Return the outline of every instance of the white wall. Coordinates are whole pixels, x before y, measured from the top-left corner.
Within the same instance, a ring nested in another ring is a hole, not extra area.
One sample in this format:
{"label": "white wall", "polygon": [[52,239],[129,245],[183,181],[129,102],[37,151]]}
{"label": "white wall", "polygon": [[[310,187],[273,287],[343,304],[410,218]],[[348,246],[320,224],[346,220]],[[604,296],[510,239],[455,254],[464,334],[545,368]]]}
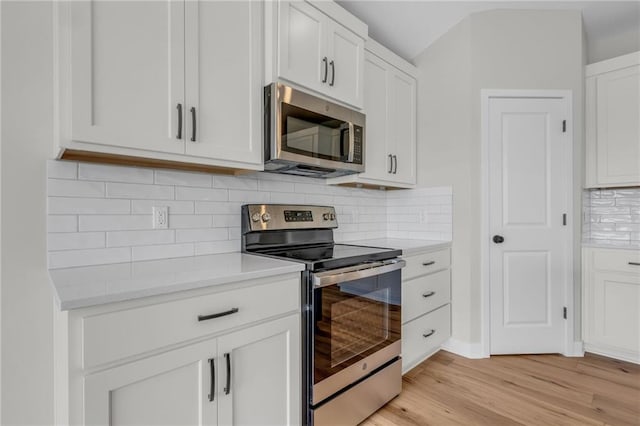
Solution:
{"label": "white wall", "polygon": [[53,19],[51,2],[6,2],[1,2],[2,12],[1,30],[2,34],[2,148],[1,155],[2,232],[1,264],[2,301],[1,312],[2,424],[51,424],[53,420],[53,400],[52,299],[46,267],[46,158],[51,152],[53,129]]}
{"label": "white wall", "polygon": [[[452,185],[454,197],[452,286],[453,338],[471,345],[479,343],[481,338],[480,231],[481,180],[480,175],[480,89],[569,89],[573,91],[574,113],[573,126],[575,142],[574,149],[575,211],[576,247],[574,271],[579,271],[580,209],[581,203],[583,120],[583,72],[582,21],[578,11],[542,11],[496,10],[471,15],[420,54],[415,60],[420,72],[418,120],[419,124],[418,177],[420,184]],[[576,279],[577,290],[579,285],[579,273]]]}
{"label": "white wall", "polygon": [[587,63],[593,63],[638,51],[640,51],[640,27],[636,26],[631,26],[617,32],[612,33],[605,37],[594,39],[587,38]]}

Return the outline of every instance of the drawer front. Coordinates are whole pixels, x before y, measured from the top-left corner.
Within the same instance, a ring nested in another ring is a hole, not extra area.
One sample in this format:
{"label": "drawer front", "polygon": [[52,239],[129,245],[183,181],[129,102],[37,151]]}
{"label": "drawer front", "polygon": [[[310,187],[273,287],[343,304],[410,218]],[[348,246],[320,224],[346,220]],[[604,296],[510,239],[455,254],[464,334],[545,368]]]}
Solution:
{"label": "drawer front", "polygon": [[608,249],[592,249],[593,263],[595,269],[604,271],[627,272],[640,274],[640,250],[634,251],[630,250]]}
{"label": "drawer front", "polygon": [[447,268],[450,266],[450,248],[436,251],[408,257],[404,257],[407,264],[402,273],[403,279],[406,280]]}
{"label": "drawer front", "polygon": [[403,281],[402,288],[402,319],[403,323],[414,319],[441,306],[450,302],[451,295],[450,284],[450,270],[446,269],[432,274],[415,278],[407,281]]}
{"label": "drawer front", "polygon": [[448,304],[421,317],[415,319],[402,326],[402,348],[403,366],[403,371],[406,371],[406,366],[411,366],[426,355],[435,351],[450,337],[451,333],[450,305]]}
{"label": "drawer front", "polygon": [[[300,308],[300,279],[290,278],[281,281],[247,287],[213,294],[90,316],[83,319],[83,368],[90,368],[171,345],[219,332]],[[236,308],[237,312],[206,320],[199,321],[197,317],[228,312]]]}

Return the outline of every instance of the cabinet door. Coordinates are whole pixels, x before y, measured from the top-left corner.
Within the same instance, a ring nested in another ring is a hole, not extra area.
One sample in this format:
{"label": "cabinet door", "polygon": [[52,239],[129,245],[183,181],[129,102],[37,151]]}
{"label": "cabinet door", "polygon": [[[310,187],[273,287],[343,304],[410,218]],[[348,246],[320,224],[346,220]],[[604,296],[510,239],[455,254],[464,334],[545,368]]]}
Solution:
{"label": "cabinet door", "polygon": [[388,115],[387,111],[388,91],[388,64],[373,54],[365,51],[365,85],[367,89],[364,95],[364,110],[366,115],[365,164],[365,172],[359,175],[364,178],[382,180],[390,179],[391,159],[386,144],[388,132]]}
{"label": "cabinet door", "polygon": [[70,2],[71,84],[71,138],[77,141],[175,153],[184,152],[184,142],[177,139],[178,111],[177,104],[184,104],[184,2],[110,1]]}
{"label": "cabinet door", "polygon": [[388,138],[388,151],[395,156],[394,172],[391,179],[398,182],[412,184],[416,184],[416,79],[392,67],[390,74],[388,112],[389,121]]}
{"label": "cabinet door", "polygon": [[188,1],[186,7],[186,150],[188,155],[255,164],[262,164],[261,133],[262,79],[262,2],[216,1]]}
{"label": "cabinet door", "polygon": [[303,1],[280,1],[279,5],[278,60],[278,72],[280,77],[317,91],[326,91],[328,68],[328,59],[325,52],[326,36],[326,16],[311,5]]}
{"label": "cabinet door", "polygon": [[[212,388],[216,390],[214,378],[213,387],[209,359],[216,355],[216,339],[206,341],[85,376],[84,381],[84,425],[217,425],[217,404],[220,394],[214,395],[214,401],[210,401],[209,395]],[[215,371],[215,377],[220,377],[220,371]]]}
{"label": "cabinet door", "polygon": [[329,60],[328,74],[327,81],[330,89],[329,93],[335,98],[359,108],[363,107],[363,94],[364,60],[363,56],[364,52],[364,40],[343,26],[329,19],[328,21],[328,34],[327,53]]}
{"label": "cabinet door", "polygon": [[640,66],[635,66],[597,76],[596,82],[596,131],[597,181],[598,185],[631,184],[640,185]]}
{"label": "cabinet door", "polygon": [[268,322],[224,336],[219,338],[217,363],[220,373],[218,381],[219,409],[218,419],[220,425],[297,425],[301,423],[300,318],[298,314]]}
{"label": "cabinet door", "polygon": [[585,338],[586,343],[598,344],[630,351],[639,357],[640,353],[640,276],[633,274],[594,271],[591,280],[592,287],[589,300],[591,306],[587,306],[587,313],[592,313],[586,317],[588,332]]}

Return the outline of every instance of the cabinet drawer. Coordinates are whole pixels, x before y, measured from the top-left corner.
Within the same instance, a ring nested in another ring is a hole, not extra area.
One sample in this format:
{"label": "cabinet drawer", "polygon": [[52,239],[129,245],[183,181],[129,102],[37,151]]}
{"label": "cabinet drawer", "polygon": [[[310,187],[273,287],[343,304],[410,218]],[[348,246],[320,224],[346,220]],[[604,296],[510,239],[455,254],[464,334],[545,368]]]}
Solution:
{"label": "cabinet drawer", "polygon": [[640,250],[636,251],[615,249],[593,249],[593,264],[595,269],[603,271],[626,272],[640,274]]}
{"label": "cabinet drawer", "polygon": [[451,335],[450,305],[448,304],[421,317],[415,319],[402,326],[402,344],[403,372],[421,360],[426,356],[436,351]]}
{"label": "cabinet drawer", "polygon": [[407,264],[403,271],[402,275],[405,280],[436,271],[448,268],[450,264],[450,248],[431,252],[408,257],[404,257]]}
{"label": "cabinet drawer", "polygon": [[450,269],[437,272],[436,273],[404,281],[402,285],[402,297],[403,301],[402,308],[402,319],[403,323],[411,320],[438,307],[450,302]]}
{"label": "cabinet drawer", "polygon": [[[217,333],[236,327],[300,308],[300,280],[295,278],[285,280],[241,288],[213,294],[129,309],[86,317],[82,320],[83,348],[83,369],[93,367],[200,337]],[[237,312],[206,320],[199,321],[197,317],[227,312],[236,308]]]}

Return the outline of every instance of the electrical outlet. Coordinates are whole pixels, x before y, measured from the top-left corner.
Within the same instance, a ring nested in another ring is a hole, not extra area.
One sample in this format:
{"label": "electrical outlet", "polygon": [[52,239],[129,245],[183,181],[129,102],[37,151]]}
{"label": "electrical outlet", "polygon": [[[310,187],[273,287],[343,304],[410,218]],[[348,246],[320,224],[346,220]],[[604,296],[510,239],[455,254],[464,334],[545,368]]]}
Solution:
{"label": "electrical outlet", "polygon": [[420,223],[428,223],[429,220],[428,215],[429,217],[427,210],[421,210],[420,213]]}
{"label": "electrical outlet", "polygon": [[153,212],[153,229],[168,229],[168,206],[155,206],[152,208]]}

